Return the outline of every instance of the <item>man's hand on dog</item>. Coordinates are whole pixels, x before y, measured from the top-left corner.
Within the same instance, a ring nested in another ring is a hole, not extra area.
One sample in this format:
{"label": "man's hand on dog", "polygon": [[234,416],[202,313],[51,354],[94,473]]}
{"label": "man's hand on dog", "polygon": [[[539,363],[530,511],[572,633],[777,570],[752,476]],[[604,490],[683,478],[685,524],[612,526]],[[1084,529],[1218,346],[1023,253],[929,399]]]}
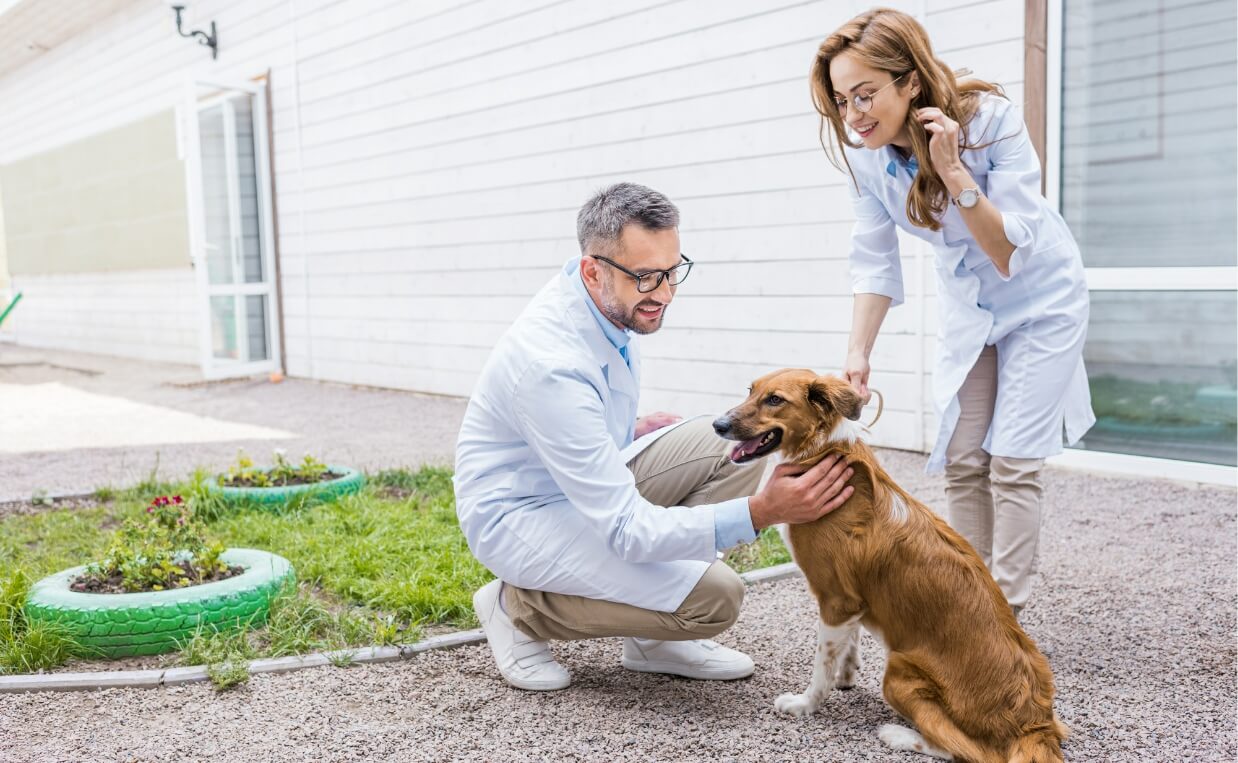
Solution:
{"label": "man's hand on dog", "polygon": [[846,502],[855,490],[845,482],[853,475],[853,470],[839,454],[831,454],[806,471],[800,465],[782,464],[776,466],[769,481],[760,493],[750,498],[749,505],[754,528],[758,531],[775,524],[801,524],[814,521]]}
{"label": "man's hand on dog", "polygon": [[676,423],[682,420],[682,417],[671,413],[663,412],[659,411],[637,419],[635,424],[634,437],[639,438],[646,434]]}

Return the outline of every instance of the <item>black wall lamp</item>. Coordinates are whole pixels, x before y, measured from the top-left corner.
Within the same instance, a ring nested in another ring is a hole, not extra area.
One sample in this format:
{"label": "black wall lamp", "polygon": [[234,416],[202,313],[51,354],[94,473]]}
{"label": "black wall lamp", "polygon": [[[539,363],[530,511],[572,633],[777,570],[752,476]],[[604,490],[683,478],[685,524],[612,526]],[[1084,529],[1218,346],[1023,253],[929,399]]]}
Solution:
{"label": "black wall lamp", "polygon": [[192,38],[198,38],[199,44],[207,46],[211,48],[212,59],[217,59],[218,49],[218,37],[215,22],[211,21],[209,34],[201,30],[194,30],[187,32],[182,29],[182,21],[181,14],[185,7],[185,4],[170,4],[176,15],[177,32],[183,37]]}

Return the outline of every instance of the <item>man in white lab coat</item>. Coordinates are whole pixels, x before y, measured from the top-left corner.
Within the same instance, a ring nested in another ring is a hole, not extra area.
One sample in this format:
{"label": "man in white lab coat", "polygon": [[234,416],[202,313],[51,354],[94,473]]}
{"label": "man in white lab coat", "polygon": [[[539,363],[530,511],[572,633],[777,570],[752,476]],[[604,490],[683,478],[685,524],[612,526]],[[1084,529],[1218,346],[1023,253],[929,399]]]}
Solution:
{"label": "man in white lab coat", "polygon": [[706,679],[735,679],[752,674],[754,664],[746,655],[707,640],[735,623],[744,591],[742,580],[717,558],[722,550],[753,539],[764,526],[813,521],[849,498],[848,465],[830,458],[802,474],[782,465],[755,496],[762,468],[737,466],[728,458],[731,444],[714,435],[708,417],[686,420],[661,412],[637,420],[641,360],[635,336],[655,332],[693,263],[680,252],[678,210],[662,193],[624,182],[599,191],[578,213],[580,251],[536,296],[499,341],[482,372],[468,406],[457,446],[455,485],[458,517],[472,552],[499,578],[476,592],[473,603],[503,677],[512,685],[529,690],[563,689],[571,682],[568,672],[552,655],[547,641],[624,636],[622,663],[628,669]]}

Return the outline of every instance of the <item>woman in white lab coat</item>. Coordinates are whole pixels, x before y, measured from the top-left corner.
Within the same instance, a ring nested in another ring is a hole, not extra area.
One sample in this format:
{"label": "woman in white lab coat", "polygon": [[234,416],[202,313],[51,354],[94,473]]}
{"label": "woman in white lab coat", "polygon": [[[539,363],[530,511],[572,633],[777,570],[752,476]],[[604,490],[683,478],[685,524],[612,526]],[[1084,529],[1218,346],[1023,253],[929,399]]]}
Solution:
{"label": "woman in white lab coat", "polygon": [[1045,459],[1081,437],[1094,422],[1082,355],[1090,305],[1079,249],[1065,223],[1040,194],[1040,165],[1019,112],[994,84],[975,80],[959,83],[951,69],[933,55],[927,33],[914,18],[896,11],[876,8],[849,21],[820,44],[812,74],[813,101],[822,118],[822,143],[832,132],[831,160],[847,173],[856,217],[850,256],[855,311],[843,373],[863,395],[868,396],[869,356],[888,308],[904,301],[896,228],[929,242],[934,247],[940,317],[933,387],[939,425],[927,469],[947,474],[948,521],[979,551],[1016,613],[1025,605],[1040,532],[1042,492],[1038,475]]}

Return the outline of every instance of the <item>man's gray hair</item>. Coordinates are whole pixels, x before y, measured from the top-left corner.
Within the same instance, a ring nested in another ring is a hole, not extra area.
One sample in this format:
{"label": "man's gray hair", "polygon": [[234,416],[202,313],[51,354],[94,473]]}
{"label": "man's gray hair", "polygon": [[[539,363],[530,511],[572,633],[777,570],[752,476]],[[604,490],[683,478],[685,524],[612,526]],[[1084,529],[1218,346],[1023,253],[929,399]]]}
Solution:
{"label": "man's gray hair", "polygon": [[577,219],[578,241],[583,254],[593,245],[595,251],[612,249],[619,241],[623,226],[634,222],[647,230],[656,231],[677,228],[679,224],[679,212],[676,206],[664,195],[647,187],[632,183],[617,183],[601,190],[586,202],[579,211]]}

